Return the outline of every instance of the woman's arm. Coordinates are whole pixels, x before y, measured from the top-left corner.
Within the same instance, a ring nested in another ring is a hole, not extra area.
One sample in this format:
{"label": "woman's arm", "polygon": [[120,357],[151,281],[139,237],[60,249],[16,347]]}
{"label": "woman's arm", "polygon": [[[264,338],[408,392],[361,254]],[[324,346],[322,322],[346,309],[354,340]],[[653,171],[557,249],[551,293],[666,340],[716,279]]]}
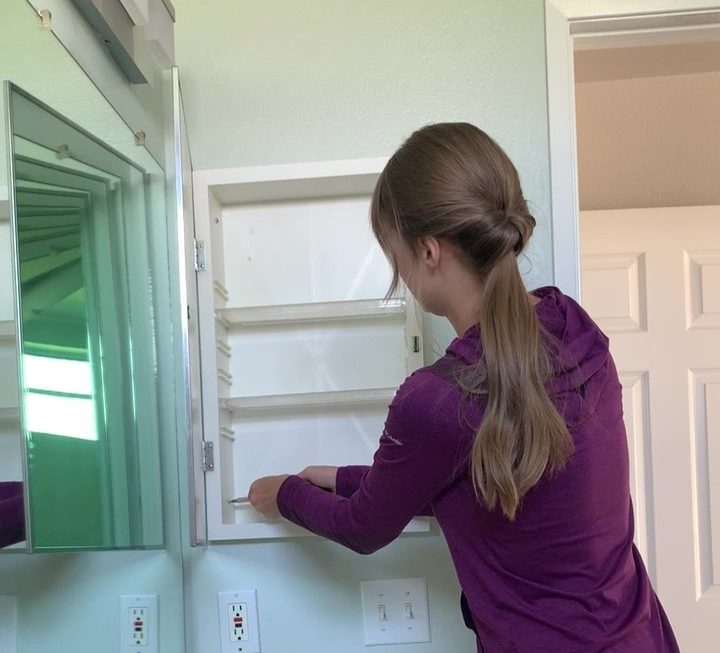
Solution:
{"label": "woman's arm", "polygon": [[[455,478],[459,469],[458,410],[459,393],[448,392],[447,382],[427,371],[420,371],[403,384],[390,407],[385,429],[371,467],[355,469],[349,473],[348,486],[355,477],[359,479],[357,489],[348,497],[324,491],[298,476],[290,476],[283,481],[277,496],[277,506],[284,517],[318,534],[338,542],[360,553],[371,553],[392,541],[415,515],[422,514],[430,504]],[[343,474],[338,470],[336,488],[344,484]]]}
{"label": "woman's arm", "polygon": [[[333,491],[338,495],[347,498],[353,495],[359,488],[361,483],[372,467],[365,465],[351,465],[342,467],[322,466],[310,466],[301,471],[298,476],[318,487]],[[433,516],[432,506],[428,504],[416,516]]]}

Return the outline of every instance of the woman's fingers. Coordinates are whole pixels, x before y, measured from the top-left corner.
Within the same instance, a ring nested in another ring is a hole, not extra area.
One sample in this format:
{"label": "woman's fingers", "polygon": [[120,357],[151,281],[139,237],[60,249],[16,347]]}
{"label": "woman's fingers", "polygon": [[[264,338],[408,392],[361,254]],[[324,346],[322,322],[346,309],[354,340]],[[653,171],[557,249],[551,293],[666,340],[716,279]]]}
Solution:
{"label": "woman's fingers", "polygon": [[253,482],[248,493],[248,498],[254,509],[269,518],[278,519],[281,517],[277,502],[277,496],[281,485],[287,477],[287,475],[279,475],[260,478]]}

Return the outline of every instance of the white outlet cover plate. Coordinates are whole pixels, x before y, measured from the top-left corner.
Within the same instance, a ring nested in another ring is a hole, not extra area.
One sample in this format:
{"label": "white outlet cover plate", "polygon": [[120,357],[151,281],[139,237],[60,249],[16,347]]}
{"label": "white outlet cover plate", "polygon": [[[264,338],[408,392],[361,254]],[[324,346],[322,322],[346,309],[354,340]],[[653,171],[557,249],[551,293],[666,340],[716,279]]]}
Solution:
{"label": "white outlet cover plate", "polygon": [[[367,581],[361,582],[361,589],[365,642],[365,646],[390,644],[430,642],[429,615],[427,593],[427,579],[423,578],[415,578]],[[412,617],[407,616],[407,605],[411,606]],[[381,612],[386,619],[381,619]]]}
{"label": "white outlet cover plate", "polygon": [[[218,592],[218,612],[220,624],[221,653],[261,653],[259,633],[259,625],[256,590],[250,590]],[[230,623],[228,606],[235,603],[245,603],[247,607],[247,616],[246,625],[248,632],[248,641],[230,641]]]}
{"label": "white outlet cover plate", "polygon": [[15,596],[0,596],[0,653],[17,653],[17,600]]}
{"label": "white outlet cover plate", "polygon": [[[120,597],[121,601],[120,621],[121,633],[121,653],[159,653],[158,642],[158,596],[154,595],[124,595]],[[141,607],[147,609],[146,627],[147,631],[147,645],[141,645],[133,643],[130,613],[132,609]]]}

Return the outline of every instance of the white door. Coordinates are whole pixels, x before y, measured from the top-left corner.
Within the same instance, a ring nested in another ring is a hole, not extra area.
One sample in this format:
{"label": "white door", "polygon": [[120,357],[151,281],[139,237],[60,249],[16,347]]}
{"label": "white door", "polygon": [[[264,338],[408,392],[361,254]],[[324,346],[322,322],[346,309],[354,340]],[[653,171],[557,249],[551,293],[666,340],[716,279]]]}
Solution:
{"label": "white door", "polygon": [[720,639],[720,206],[705,206],[581,212],[582,304],[608,335],[624,390],[624,405],[631,460],[631,484],[636,516],[636,539],[684,653],[704,653],[718,650]]}

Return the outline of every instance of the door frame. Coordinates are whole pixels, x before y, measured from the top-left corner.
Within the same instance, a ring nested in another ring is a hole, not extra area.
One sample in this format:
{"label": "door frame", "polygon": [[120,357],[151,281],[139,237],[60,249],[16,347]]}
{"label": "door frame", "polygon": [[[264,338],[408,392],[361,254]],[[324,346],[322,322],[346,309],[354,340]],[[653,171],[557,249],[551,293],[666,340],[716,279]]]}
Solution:
{"label": "door frame", "polygon": [[575,50],[720,40],[720,0],[621,0],[612,4],[599,0],[545,0],[546,56],[552,219],[553,266],[555,285],[574,298],[581,300],[579,229],[579,202],[576,135],[574,55]]}

